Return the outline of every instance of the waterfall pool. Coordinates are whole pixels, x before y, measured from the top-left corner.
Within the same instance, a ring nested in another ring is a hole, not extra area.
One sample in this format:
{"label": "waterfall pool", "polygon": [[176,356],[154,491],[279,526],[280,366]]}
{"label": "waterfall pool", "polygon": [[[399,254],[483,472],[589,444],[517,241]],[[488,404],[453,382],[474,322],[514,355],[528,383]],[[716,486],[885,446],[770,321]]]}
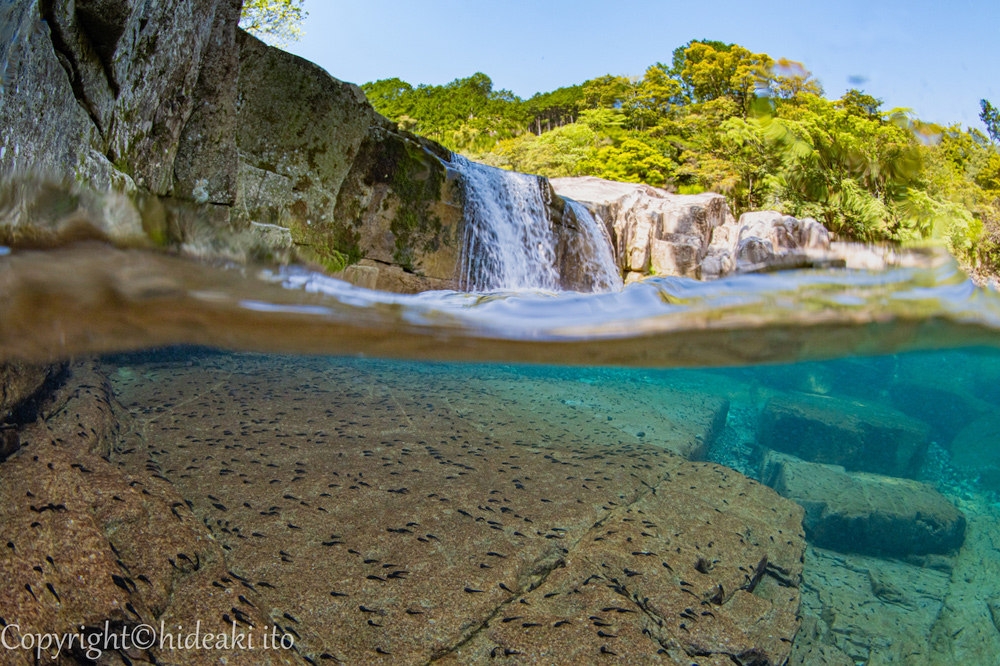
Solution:
{"label": "waterfall pool", "polygon": [[[19,429],[18,449],[0,467],[0,573],[5,656],[26,664],[28,627],[109,639],[108,627],[137,643],[142,627],[153,627],[155,645],[108,646],[97,663],[213,663],[222,652],[178,647],[192,631],[243,634],[253,647],[225,646],[227,663],[553,663],[994,665],[1000,648],[1000,304],[997,293],[975,287],[946,255],[928,252],[888,271],[818,270],[735,276],[712,282],[660,277],[593,295],[540,289],[398,295],[366,290],[301,269],[258,271],[213,267],[157,253],[84,245],[48,251],[15,250],[0,255],[0,352],[7,363],[66,363],[50,380],[45,398],[10,418]],[[288,644],[262,649],[266,636],[283,636]]]}

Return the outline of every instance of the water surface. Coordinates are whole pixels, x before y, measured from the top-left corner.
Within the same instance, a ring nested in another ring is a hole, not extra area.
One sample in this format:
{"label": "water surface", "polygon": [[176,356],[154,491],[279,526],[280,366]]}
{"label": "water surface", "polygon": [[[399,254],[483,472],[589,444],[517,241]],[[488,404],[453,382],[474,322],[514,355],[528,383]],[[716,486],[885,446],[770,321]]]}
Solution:
{"label": "water surface", "polygon": [[[561,645],[599,658],[605,648],[643,664],[698,655],[672,614],[693,580],[704,607],[739,618],[739,603],[718,597],[717,582],[761,561],[750,534],[789,531],[788,549],[769,552],[775,567],[744,591],[791,613],[788,625],[776,609],[761,626],[796,637],[792,663],[811,664],[809,654],[836,653],[857,663],[994,664],[1000,645],[992,610],[1000,597],[999,523],[1000,459],[1000,302],[994,292],[976,288],[943,253],[915,254],[886,271],[833,270],[743,275],[708,283],[655,277],[617,291],[591,294],[543,291],[435,292],[406,296],[369,291],[299,268],[268,270],[208,265],[162,254],[91,244],[44,251],[14,250],[0,255],[0,353],[5,360],[54,361],[104,354],[96,365],[122,407],[120,439],[107,460],[129,475],[152,474],[185,499],[235,573],[278,586],[252,597],[275,621],[296,631],[303,656],[330,654],[353,663],[427,663],[461,644],[470,663],[486,663],[499,644],[527,654]],[[899,520],[878,539],[849,530],[832,543],[807,516],[806,525],[760,519],[795,505],[730,470],[775,487],[808,509],[816,503],[796,496],[789,469],[873,488],[937,502],[935,518],[912,519],[896,504]],[[624,556],[611,600],[593,598],[585,611],[571,605],[576,562]],[[724,541],[718,526],[702,531],[665,511],[672,507],[732,526],[726,557],[702,559],[700,552]],[[776,659],[787,657],[789,645],[728,628],[725,636]],[[668,486],[678,474],[715,475],[719,489]],[[615,621],[613,633],[597,626],[566,630],[581,612]],[[655,561],[658,580],[641,559],[675,544],[682,559]],[[498,621],[530,603],[536,612],[519,626]],[[800,585],[793,567],[800,529],[806,538]],[[632,623],[628,603],[659,626]],[[773,447],[790,467],[776,480]],[[628,533],[637,515],[658,525]],[[906,534],[935,524],[933,540]],[[664,578],[667,565],[695,570]]]}

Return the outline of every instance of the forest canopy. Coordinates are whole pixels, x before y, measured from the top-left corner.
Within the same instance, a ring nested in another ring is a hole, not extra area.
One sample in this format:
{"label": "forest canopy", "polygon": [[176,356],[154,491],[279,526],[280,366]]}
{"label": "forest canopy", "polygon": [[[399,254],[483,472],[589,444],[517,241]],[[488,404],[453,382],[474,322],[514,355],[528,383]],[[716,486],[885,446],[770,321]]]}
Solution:
{"label": "forest canopy", "polygon": [[440,86],[410,84],[395,77],[362,86],[375,108],[407,130],[439,141],[450,149],[495,166],[552,177],[590,175],[615,180],[645,183],[681,193],[716,191],[728,195],[734,214],[769,208],[800,217],[815,217],[842,238],[873,241],[942,242],[963,259],[997,270],[1000,263],[1000,111],[983,99],[981,117],[989,133],[922,122],[906,109],[884,109],[881,101],[860,90],[850,90],[832,100],[803,64],[718,41],[693,40],[673,50],[669,62],[652,63],[641,76],[606,75],[525,99],[495,87],[483,72]]}

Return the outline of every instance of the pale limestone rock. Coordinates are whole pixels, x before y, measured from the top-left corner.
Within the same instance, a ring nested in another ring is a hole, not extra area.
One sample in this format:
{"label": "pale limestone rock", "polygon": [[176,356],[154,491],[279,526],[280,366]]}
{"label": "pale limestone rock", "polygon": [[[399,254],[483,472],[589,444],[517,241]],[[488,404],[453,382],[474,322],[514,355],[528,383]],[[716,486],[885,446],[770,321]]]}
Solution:
{"label": "pale limestone rock", "polygon": [[845,260],[830,253],[830,235],[823,225],[809,217],[801,220],[773,211],[744,213],[737,222],[728,211],[725,198],[719,194],[678,195],[642,184],[620,183],[591,177],[553,178],[552,185],[558,194],[584,203],[597,216],[607,221],[612,229],[616,258],[628,281],[650,274],[713,279],[735,272],[790,269],[817,266],[842,266]]}
{"label": "pale limestone rock", "polygon": [[625,275],[632,273],[699,277],[700,263],[705,258],[712,230],[724,223],[727,213],[725,198],[719,194],[678,195],[642,184],[615,182],[592,177],[551,179],[556,194],[582,202],[599,218],[610,222],[617,260]]}

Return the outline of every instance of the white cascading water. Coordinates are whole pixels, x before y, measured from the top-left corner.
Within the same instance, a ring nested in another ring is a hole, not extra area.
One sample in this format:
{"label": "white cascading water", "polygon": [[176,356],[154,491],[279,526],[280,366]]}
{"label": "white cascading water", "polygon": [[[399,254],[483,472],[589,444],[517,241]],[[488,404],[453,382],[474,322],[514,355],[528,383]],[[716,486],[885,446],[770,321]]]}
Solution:
{"label": "white cascading water", "polygon": [[462,255],[461,288],[471,291],[538,289],[555,291],[559,289],[559,275],[556,266],[556,239],[552,229],[538,177],[499,169],[473,162],[455,154],[453,164],[465,178],[465,240]]}
{"label": "white cascading water", "polygon": [[578,253],[582,261],[588,265],[587,271],[592,281],[592,292],[618,291],[623,287],[623,280],[614,258],[613,245],[608,231],[604,224],[597,220],[588,208],[582,204],[570,199],[566,199],[567,203],[572,209],[579,224],[579,236],[581,247]]}
{"label": "white cascading water", "polygon": [[[529,290],[559,291],[561,287],[557,258],[558,235],[552,228],[546,197],[548,191],[540,177],[491,167],[474,162],[455,154],[451,166],[461,173],[465,181],[465,238],[462,250],[460,286],[464,291]],[[585,254],[592,265],[579,268],[593,275],[594,291],[608,291],[620,288],[623,284],[615,266],[607,233],[586,208],[575,202],[570,202],[586,237],[580,240],[590,247]]]}

